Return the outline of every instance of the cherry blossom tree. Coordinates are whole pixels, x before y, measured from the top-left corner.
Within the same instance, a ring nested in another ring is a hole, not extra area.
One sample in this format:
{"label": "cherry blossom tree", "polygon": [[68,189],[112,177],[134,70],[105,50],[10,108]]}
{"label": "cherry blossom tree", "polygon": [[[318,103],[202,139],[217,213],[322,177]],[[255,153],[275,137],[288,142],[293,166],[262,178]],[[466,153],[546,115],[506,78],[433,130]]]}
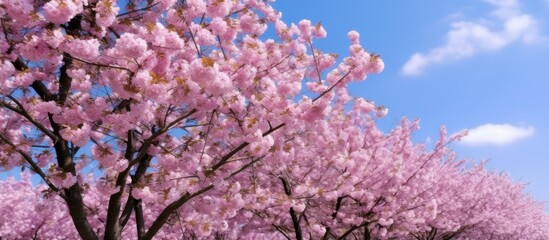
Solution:
{"label": "cherry blossom tree", "polygon": [[[375,121],[388,111],[370,100],[349,96],[347,85],[383,70],[384,64],[379,56],[368,52],[360,45],[358,32],[349,32],[349,55],[340,60],[336,54],[325,53],[314,47],[314,40],[327,37],[324,28],[307,20],[287,25],[267,1],[249,0],[162,0],[158,1],[68,0],[0,0],[2,32],[0,39],[0,165],[3,170],[22,168],[21,180],[10,178],[0,182],[0,237],[8,239],[48,239],[52,238],[113,239],[345,239],[353,237],[367,239],[510,239],[548,239],[548,221],[541,204],[528,197],[520,184],[513,183],[507,176],[485,170],[483,166],[458,159],[447,145],[463,135],[447,136],[443,128],[439,142],[432,150],[412,142],[410,136],[419,124],[405,119],[388,134],[376,128]],[[39,183],[32,183],[31,178],[40,178]]]}

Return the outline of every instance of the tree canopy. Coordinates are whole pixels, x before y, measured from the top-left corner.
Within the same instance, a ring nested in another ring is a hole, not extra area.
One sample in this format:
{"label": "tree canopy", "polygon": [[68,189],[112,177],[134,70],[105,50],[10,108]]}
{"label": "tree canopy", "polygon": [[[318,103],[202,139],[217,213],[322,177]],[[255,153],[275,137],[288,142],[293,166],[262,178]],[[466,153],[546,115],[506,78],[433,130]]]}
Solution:
{"label": "tree canopy", "polygon": [[[410,136],[418,127],[418,122],[405,119],[388,134],[376,128],[376,120],[388,113],[387,109],[367,99],[350,96],[347,84],[381,72],[385,66],[380,56],[367,51],[361,46],[358,32],[349,32],[349,53],[344,58],[316,49],[313,41],[327,36],[322,25],[303,20],[296,24],[287,24],[266,0],[162,0],[157,1],[69,0],[0,0],[2,32],[0,36],[0,160],[1,170],[22,169],[21,180],[9,178],[0,182],[0,237],[7,239],[48,239],[52,238],[119,239],[380,239],[549,239],[549,221],[542,204],[531,199],[521,184],[512,182],[507,175],[486,170],[484,164],[461,159],[447,146],[465,133],[447,136],[444,127],[434,149],[412,142]],[[32,177],[41,178],[39,183],[32,183]]]}

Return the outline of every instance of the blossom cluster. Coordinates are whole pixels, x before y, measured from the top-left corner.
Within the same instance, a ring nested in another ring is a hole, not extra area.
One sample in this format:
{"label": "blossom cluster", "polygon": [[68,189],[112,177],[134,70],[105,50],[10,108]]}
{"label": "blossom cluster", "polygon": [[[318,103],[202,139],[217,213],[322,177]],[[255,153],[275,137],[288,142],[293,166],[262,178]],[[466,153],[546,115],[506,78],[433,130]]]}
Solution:
{"label": "blossom cluster", "polygon": [[[419,124],[405,119],[388,134],[376,129],[376,119],[387,115],[387,109],[370,100],[351,96],[348,89],[349,82],[359,82],[383,70],[384,64],[380,56],[366,51],[357,32],[349,32],[349,53],[343,59],[315,48],[316,41],[327,36],[323,25],[304,20],[288,25],[266,0],[163,0],[159,1],[67,0],[33,1],[0,0],[1,29],[0,42],[0,169],[7,170],[21,168],[25,170],[20,181],[12,178],[0,182],[0,238],[13,239],[35,238],[134,239],[263,239],[308,238],[343,239],[351,236],[376,239],[484,239],[548,239],[548,220],[542,205],[528,197],[520,184],[513,183],[507,176],[485,170],[482,164],[460,161],[447,145],[460,136],[447,137],[442,129],[439,143],[431,150],[410,141],[410,136]],[[33,185],[30,175],[41,180]]]}

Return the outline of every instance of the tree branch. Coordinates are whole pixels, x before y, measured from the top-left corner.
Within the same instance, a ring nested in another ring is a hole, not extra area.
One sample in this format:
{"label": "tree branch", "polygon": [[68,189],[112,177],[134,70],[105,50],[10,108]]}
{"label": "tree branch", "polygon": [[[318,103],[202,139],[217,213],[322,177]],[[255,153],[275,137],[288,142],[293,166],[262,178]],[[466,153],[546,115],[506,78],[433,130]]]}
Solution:
{"label": "tree branch", "polygon": [[72,64],[72,58],[68,53],[64,53],[63,56],[63,65],[60,69],[59,90],[57,102],[61,104],[61,105],[65,103],[66,100],[70,90],[72,82],[72,77],[68,76],[67,71],[70,67]]}
{"label": "tree branch", "polygon": [[[83,201],[81,189],[78,183],[77,183],[67,189],[64,189],[65,195],[64,199],[66,202],[72,219],[76,229],[78,232],[81,238],[88,240],[94,240],[98,238],[87,218]],[[49,121],[53,129],[53,133],[57,138],[54,144],[58,164],[65,172],[69,172],[73,174],[73,176],[77,177],[73,160],[69,150],[67,142],[59,135],[60,127],[53,119],[52,115],[48,114]],[[38,80],[33,82],[31,86],[41,98],[44,101],[49,101],[54,100],[54,96],[42,82]],[[18,71],[22,71],[28,68],[21,58],[19,57],[12,63]],[[67,86],[66,81],[64,84],[63,91]]]}
{"label": "tree branch", "polygon": [[23,157],[26,161],[28,163],[31,165],[31,169],[41,177],[50,188],[56,192],[59,192],[59,188],[58,188],[52,183],[51,182],[47,176],[42,170],[33,160],[31,156],[27,153],[21,150],[12,142],[7,138],[4,135],[0,134],[0,140],[1,140],[9,145]]}
{"label": "tree branch", "polygon": [[[120,214],[121,202],[122,194],[124,193],[126,184],[126,179],[128,175],[131,168],[129,165],[123,172],[119,173],[118,178],[117,176],[116,186],[119,187],[119,191],[111,195],[109,199],[109,204],[107,210],[107,218],[105,228],[105,239],[119,239],[122,229],[119,219]],[[134,136],[134,130],[129,130],[127,133],[127,138],[125,156],[129,163],[132,159],[134,152],[134,146],[133,142]],[[126,108],[130,110],[129,104]]]}
{"label": "tree branch", "polygon": [[[297,240],[303,240],[302,230],[299,223],[299,219],[293,207],[290,207],[290,211],[289,212],[292,219],[293,226],[294,228],[295,236]],[[288,183],[283,177],[279,177],[279,178],[282,182],[284,189],[285,193],[287,196],[291,196],[291,188]]]}
{"label": "tree branch", "polygon": [[371,240],[371,236],[370,229],[369,231],[368,225],[364,225],[364,231],[363,240]]}
{"label": "tree branch", "polygon": [[[53,100],[53,95],[47,88],[42,81],[37,80],[33,82],[31,86],[37,93],[41,98],[44,101],[48,101]],[[21,58],[22,57],[19,57],[14,61],[12,63],[16,70],[21,71],[28,69],[28,68]]]}
{"label": "tree branch", "polygon": [[311,101],[314,102],[316,101],[329,92],[336,86],[346,78],[350,73],[352,69],[350,70],[334,84],[327,89],[318,96]]}
{"label": "tree branch", "polygon": [[100,67],[111,68],[115,69],[124,70],[129,72],[133,72],[130,69],[114,65],[112,65],[100,64],[91,62],[78,58],[71,56],[70,55],[70,59],[85,63],[90,65]]}
{"label": "tree branch", "polygon": [[142,202],[139,198],[139,200],[136,200],[135,206],[134,208],[136,225],[138,237],[138,239],[142,239],[142,238],[145,233],[145,225],[142,206]]}
{"label": "tree branch", "polygon": [[29,121],[30,122],[41,131],[49,137],[53,142],[57,142],[58,138],[52,131],[47,128],[42,124],[38,122],[33,118],[19,101],[15,98],[10,95],[6,96],[7,97],[11,100],[16,104],[18,108],[16,108],[10,105],[5,102],[0,102],[0,106],[3,106],[19,114]]}
{"label": "tree branch", "polygon": [[275,229],[281,233],[287,240],[291,240],[291,238],[282,230],[284,229],[279,228],[281,227],[274,224],[271,225],[274,227],[275,227]]}
{"label": "tree branch", "polygon": [[191,111],[184,115],[176,119],[158,131],[154,133],[147,139],[145,141],[142,145],[140,150],[138,154],[135,158],[135,159],[130,162],[128,167],[130,167],[136,164],[142,160],[147,154],[148,149],[153,143],[155,139],[169,130],[174,126],[184,119],[188,118],[189,117],[199,111],[196,109],[192,109]]}
{"label": "tree branch", "polygon": [[321,77],[322,79],[321,73],[319,67],[319,63],[315,53],[315,49],[313,47],[312,42],[310,39],[308,42],[312,52],[313,58],[315,65],[316,72],[318,76],[318,82],[321,83]]}
{"label": "tree branch", "polygon": [[149,10],[151,8],[157,5],[160,2],[157,2],[155,3],[143,8],[134,10],[119,14],[116,16],[117,18],[120,17],[131,14],[136,12]]}
{"label": "tree branch", "polygon": [[[73,222],[81,238],[88,240],[94,240],[98,238],[95,232],[88,221],[85,209],[85,205],[83,201],[81,186],[77,182],[67,189],[65,189],[66,201]],[[72,173],[76,177],[77,177],[75,165],[70,152],[67,141],[64,140],[59,133],[60,127],[53,119],[53,115],[48,113],[49,120],[54,132],[58,139],[54,146],[56,152],[57,162],[60,168],[65,172]]]}
{"label": "tree branch", "polygon": [[292,220],[295,233],[296,237],[297,240],[303,240],[302,232],[297,215],[293,207],[290,208],[290,213]]}
{"label": "tree branch", "polygon": [[347,196],[347,195],[339,197],[337,199],[335,210],[332,214],[332,219],[335,219],[337,216],[337,214],[340,208],[341,208],[342,202]]}
{"label": "tree branch", "polygon": [[185,203],[193,198],[202,194],[212,189],[213,189],[213,185],[210,185],[192,194],[188,193],[188,192],[182,196],[177,200],[166,207],[159,215],[155,220],[147,232],[143,236],[142,240],[148,240],[152,239],[154,235],[158,232],[168,219],[170,215]]}
{"label": "tree branch", "polygon": [[228,178],[232,177],[236,175],[246,169],[251,166],[255,163],[263,159],[266,156],[264,156],[254,159],[248,163],[244,165],[239,169],[231,174]]}
{"label": "tree branch", "polygon": [[[122,228],[123,229],[127,223],[131,214],[132,208],[133,210],[136,206],[137,208],[136,204],[139,204],[140,201],[136,199],[131,196],[132,187],[130,187],[130,196],[129,196],[123,211],[120,217],[120,224]],[[152,158],[152,156],[147,154],[147,155],[139,164],[134,175],[133,177],[132,175],[132,186],[140,181],[141,178],[145,173],[147,169]],[[138,216],[136,216],[136,221],[139,220],[143,221],[143,219],[138,219]]]}
{"label": "tree branch", "polygon": [[342,240],[343,240],[354,231],[360,228],[368,225],[369,223],[370,222],[366,222],[362,223],[363,224],[353,226],[340,237],[337,239]]}
{"label": "tree branch", "polygon": [[[246,142],[245,142],[241,144],[226,155],[222,157],[220,161],[213,166],[212,167],[210,171],[214,171],[216,170],[225,164],[230,158],[243,149],[250,144]],[[262,135],[264,137],[281,128],[286,125],[283,123],[275,127],[270,129]]]}

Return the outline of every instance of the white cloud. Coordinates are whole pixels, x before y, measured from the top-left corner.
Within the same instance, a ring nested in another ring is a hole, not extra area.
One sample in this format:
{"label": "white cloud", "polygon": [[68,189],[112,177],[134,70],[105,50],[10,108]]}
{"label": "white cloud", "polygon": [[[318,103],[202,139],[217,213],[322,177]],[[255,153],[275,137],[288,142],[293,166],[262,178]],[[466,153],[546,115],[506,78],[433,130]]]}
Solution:
{"label": "white cloud", "polygon": [[[499,50],[512,43],[517,42],[530,43],[538,41],[541,39],[536,21],[532,16],[521,12],[518,1],[514,0],[483,0],[496,8],[489,15],[489,19],[481,19],[477,21],[455,21],[450,24],[452,28],[446,35],[446,41],[443,45],[422,53],[414,53],[402,68],[401,72],[405,75],[420,75],[428,65],[438,64],[450,61],[454,61],[473,56],[478,52]],[[502,25],[500,30],[493,29],[493,25]]]}
{"label": "white cloud", "polygon": [[488,123],[469,130],[468,135],[461,139],[461,142],[465,144],[474,146],[485,145],[499,145],[499,146],[513,143],[519,140],[532,136],[535,132],[534,127],[530,126],[516,126],[509,124],[494,124]]}

